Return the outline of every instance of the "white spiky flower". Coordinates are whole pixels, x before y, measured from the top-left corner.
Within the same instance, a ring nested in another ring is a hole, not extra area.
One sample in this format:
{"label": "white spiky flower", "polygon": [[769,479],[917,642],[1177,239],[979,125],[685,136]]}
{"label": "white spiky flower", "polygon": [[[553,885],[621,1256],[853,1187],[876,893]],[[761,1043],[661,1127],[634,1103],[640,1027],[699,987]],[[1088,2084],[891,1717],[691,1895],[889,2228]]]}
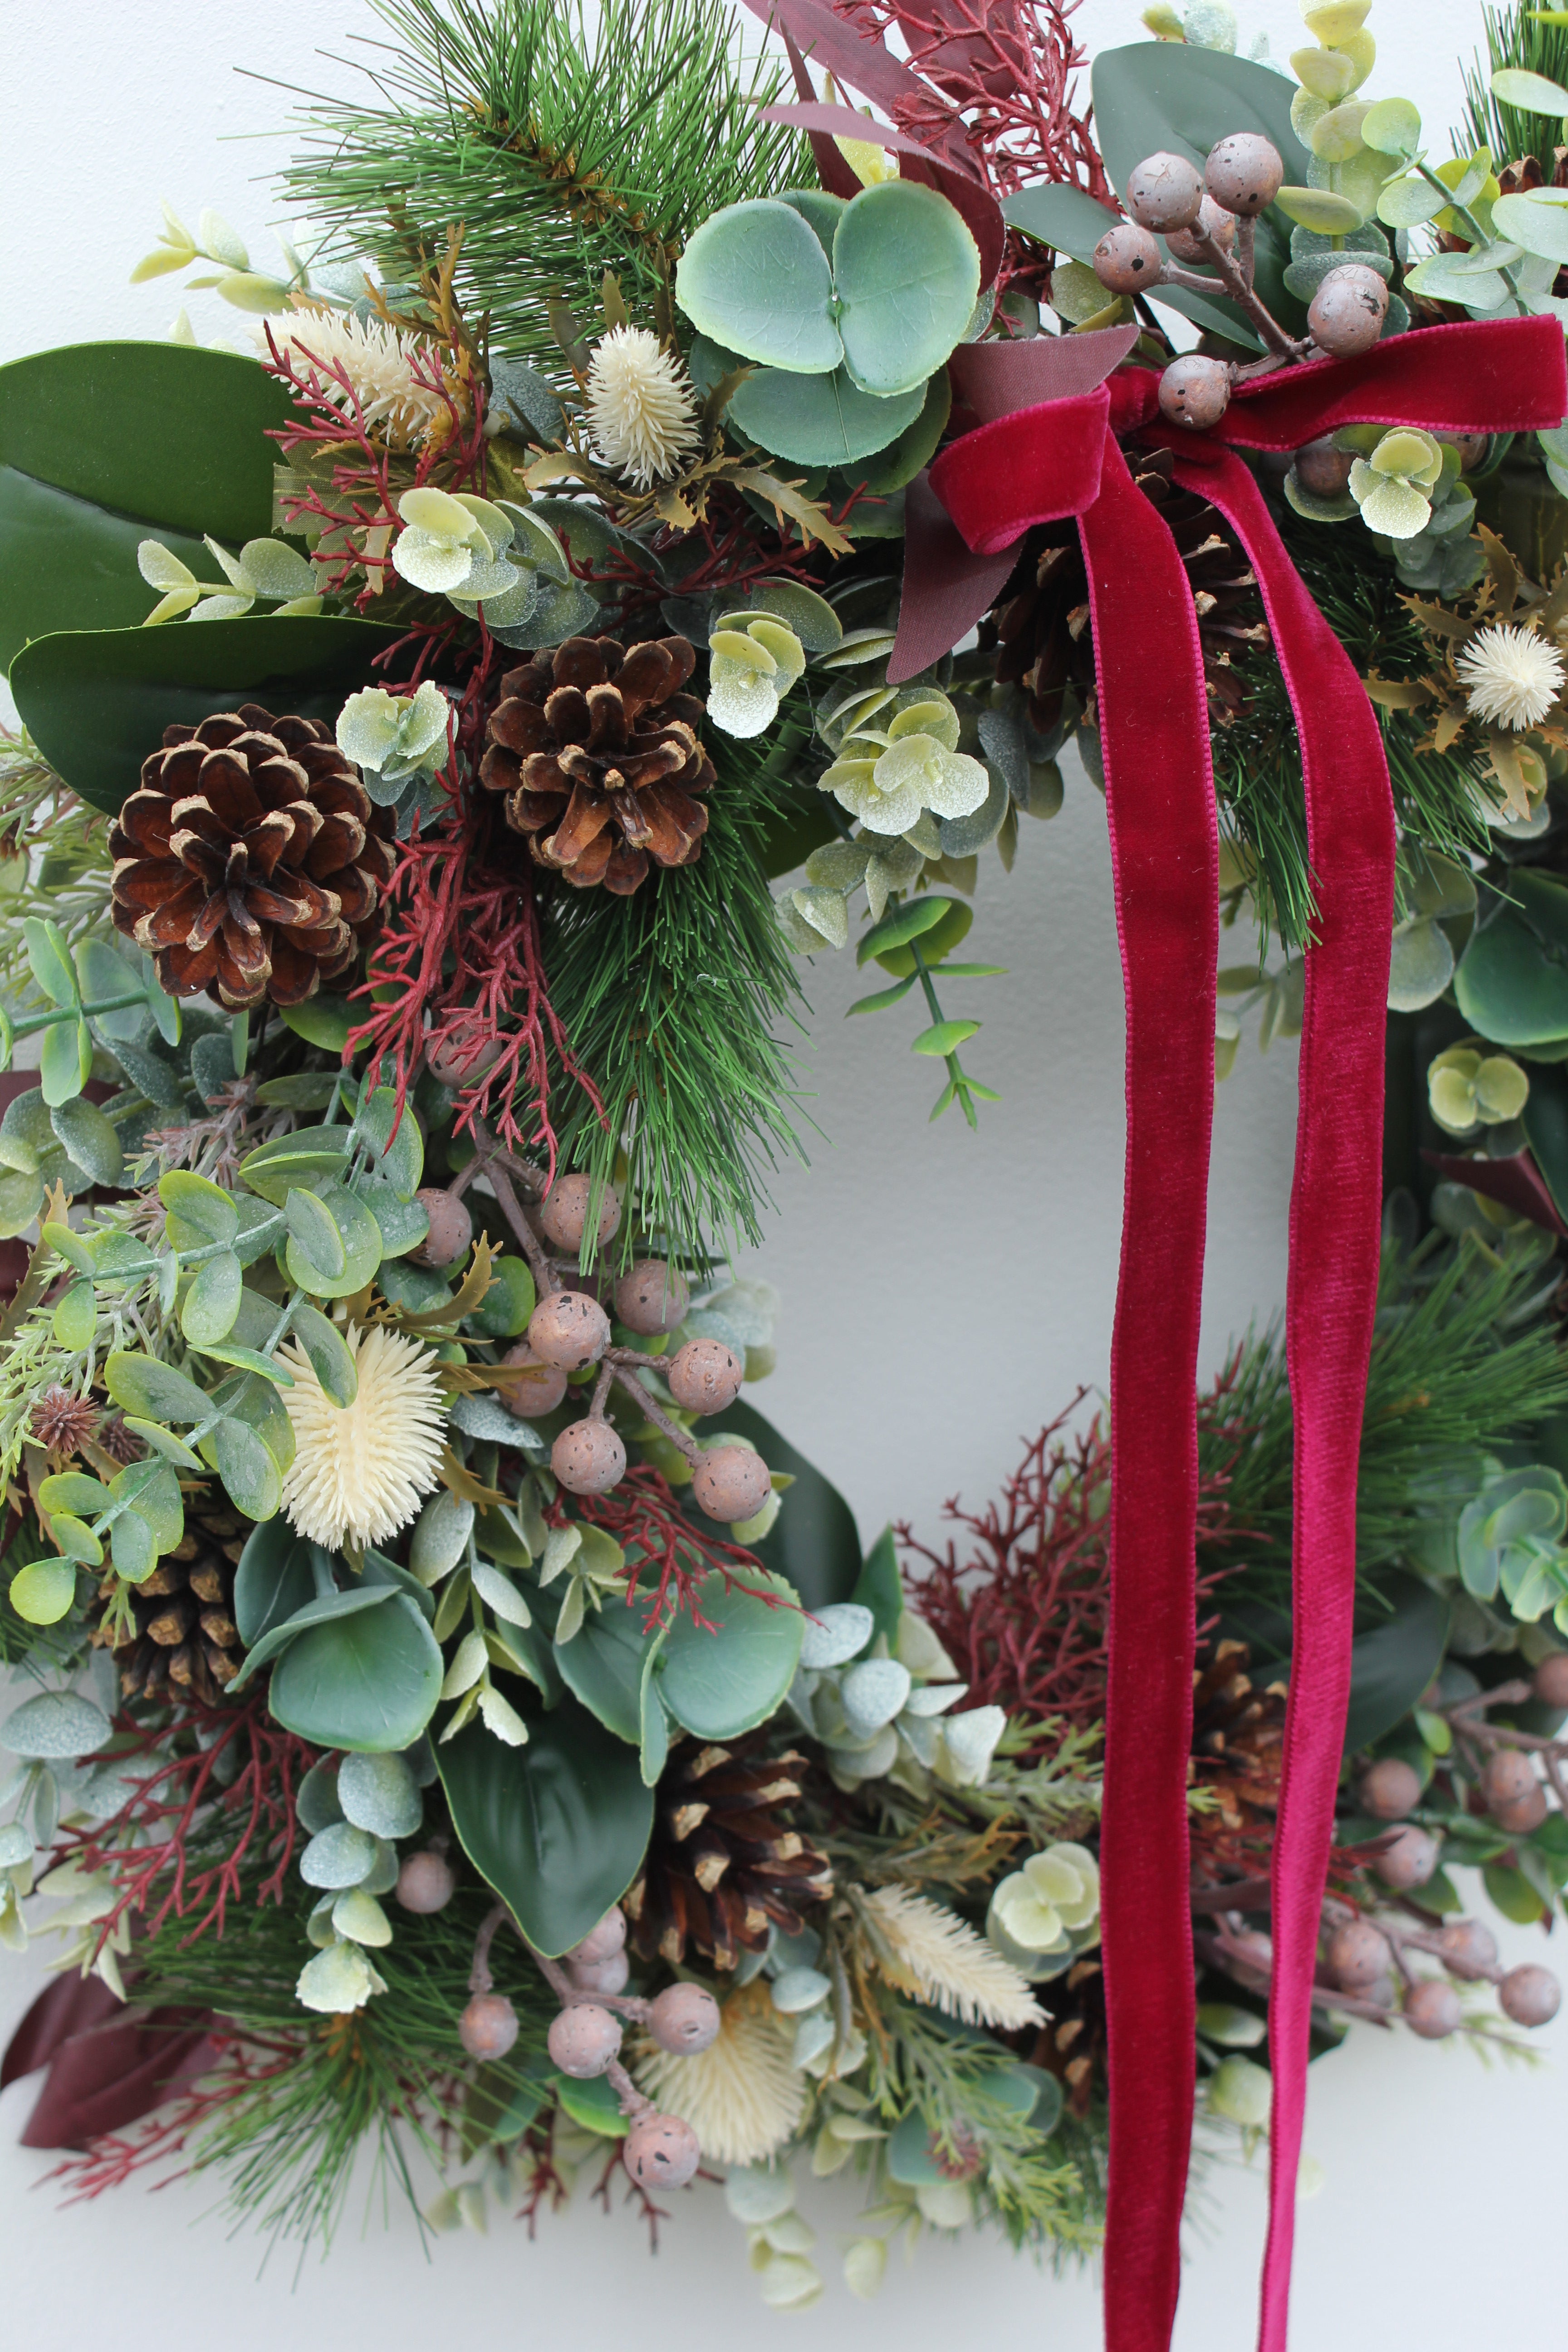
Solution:
{"label": "white spiky flower", "polygon": [[1011,2031],[1043,2022],[1045,2015],[1024,1976],[968,1924],[944,1906],[900,1886],[887,1885],[872,1891],[863,1900],[883,1949],[878,1955],[879,1970],[895,1988],[965,2022]]}
{"label": "white spiky flower", "polygon": [[1516,730],[1537,725],[1545,718],[1564,685],[1564,664],[1562,653],[1539,633],[1524,627],[1497,625],[1480,630],[1456,660],[1457,674],[1467,690],[1469,710],[1475,718]]}
{"label": "white spiky flower", "polygon": [[[447,404],[430,380],[442,374],[435,345],[414,332],[395,328],[385,321],[322,307],[299,310],[290,322],[270,321],[272,338],[282,356],[316,377],[323,401],[348,415],[357,401],[365,424],[380,432],[394,449],[416,447],[450,420]],[[340,368],[353,388],[353,396],[331,372]],[[266,335],[257,338],[265,355]]]}
{"label": "white spiky flower", "polygon": [[636,2072],[640,2087],[666,2112],[679,2116],[693,2127],[705,2157],[718,2164],[743,2166],[763,2162],[795,2135],[805,2108],[808,2084],[792,2063],[795,2022],[773,2010],[767,1984],[760,1979],[732,1994],[723,2004],[720,2032],[708,2050],[689,2056],[669,2054],[648,2044],[638,2055]]}
{"label": "white spiky flower", "polygon": [[422,1497],[435,1487],[445,1439],[446,1407],[432,1350],[380,1325],[344,1334],[355,1364],[358,1388],[353,1403],[342,1409],[328,1397],[302,1349],[291,1342],[279,1351],[294,1381],[282,1394],[296,1444],[295,1458],[282,1482],[283,1511],[299,1534],[331,1549],[382,1542],[413,1519]]}
{"label": "white spiky flower", "polygon": [[595,349],[587,375],[587,417],[595,446],[605,463],[645,491],[656,479],[669,476],[697,444],[692,389],[679,359],[665,351],[652,331],[626,325],[608,331]]}

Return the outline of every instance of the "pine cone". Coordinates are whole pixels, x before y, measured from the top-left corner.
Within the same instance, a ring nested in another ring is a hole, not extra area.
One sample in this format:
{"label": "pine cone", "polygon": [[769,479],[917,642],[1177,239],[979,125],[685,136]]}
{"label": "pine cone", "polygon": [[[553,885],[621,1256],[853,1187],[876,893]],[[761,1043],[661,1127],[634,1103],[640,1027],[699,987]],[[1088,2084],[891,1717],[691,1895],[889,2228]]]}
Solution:
{"label": "pine cone", "polygon": [[624,648],[613,638],[571,638],[502,677],[499,703],[490,719],[479,777],[491,791],[507,793],[507,821],[528,837],[531,856],[583,888],[600,884],[620,896],[633,893],[647,874],[649,857],[665,868],[694,863],[708,823],[707,809],[690,796],[709,790],[716,774],[695,733],[705,706],[680,690],[695,670],[695,651],[685,637],[672,636]]}
{"label": "pine cone", "polygon": [[[1248,560],[1225,517],[1200,497],[1174,485],[1173,452],[1131,450],[1127,455],[1136,483],[1169,524],[1192,590],[1197,616],[1211,716],[1224,725],[1246,707],[1247,690],[1232,664],[1250,647],[1268,641]],[[1047,527],[1043,543],[1030,540],[1034,575],[996,608],[992,619],[1000,637],[996,673],[999,683],[1020,683],[1029,698],[1029,717],[1039,732],[1048,735],[1060,720],[1064,692],[1074,686],[1086,704],[1095,689],[1088,583],[1080,545],[1071,524]]]}
{"label": "pine cone", "polygon": [[624,1901],[637,1953],[678,1966],[690,1947],[723,1969],[736,1967],[741,1948],[762,1949],[773,1923],[791,1936],[803,1931],[802,1906],[824,1900],[833,1892],[830,1864],[781,1811],[802,1797],[806,1759],[797,1753],[768,1758],[748,1743],[737,1748],[716,1746],[676,1750],[659,1784],[654,1829],[642,1876]]}
{"label": "pine cone", "polygon": [[181,1544],[160,1559],[151,1575],[128,1591],[133,1626],[111,1639],[108,1610],[118,1580],[105,1579],[93,1607],[92,1643],[112,1648],[124,1696],[171,1704],[194,1696],[209,1706],[216,1704],[240,1667],[244,1653],[233,1615],[235,1569],[247,1538],[247,1524],[218,1500],[188,1509]]}
{"label": "pine cone", "polygon": [[1250,1654],[1246,1643],[1228,1639],[1218,1644],[1210,1662],[1194,1675],[1193,1750],[1194,1785],[1212,1791],[1218,1803],[1191,1816],[1191,1838],[1194,1877],[1214,1884],[1231,1874],[1257,1875],[1267,1870],[1278,1811],[1287,1691],[1282,1681],[1258,1691],[1249,1676]]}
{"label": "pine cone", "polygon": [[276,719],[258,705],[164,730],[164,749],[143,763],[141,788],[127,800],[110,834],[114,922],[153,957],[161,984],[171,994],[190,995],[203,989],[230,1008],[300,1003],[351,965],[394,866],[392,811],[374,808],[358,775],[322,723],[296,717]]}

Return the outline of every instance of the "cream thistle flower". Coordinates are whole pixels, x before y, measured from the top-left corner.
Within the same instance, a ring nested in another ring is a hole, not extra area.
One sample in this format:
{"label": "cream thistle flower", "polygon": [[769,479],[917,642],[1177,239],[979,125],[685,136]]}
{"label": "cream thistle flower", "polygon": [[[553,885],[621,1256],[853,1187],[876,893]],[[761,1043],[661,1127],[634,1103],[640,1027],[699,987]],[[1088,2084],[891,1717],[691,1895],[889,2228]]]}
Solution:
{"label": "cream thistle flower", "polygon": [[865,1907],[883,1948],[877,1957],[880,1974],[898,1990],[965,2022],[1012,2031],[1044,2021],[1044,2014],[1022,1975],[969,1925],[946,1907],[900,1886],[879,1887],[865,1897]]}
{"label": "cream thistle flower", "polygon": [[595,351],[587,376],[587,417],[595,445],[605,463],[646,491],[657,478],[669,476],[697,444],[692,391],[679,360],[663,350],[657,336],[648,330],[622,325],[606,333]]}
{"label": "cream thistle flower", "polygon": [[291,1342],[279,1352],[294,1379],[282,1396],[295,1440],[295,1458],[283,1480],[283,1510],[297,1533],[331,1549],[382,1542],[414,1517],[421,1498],[435,1487],[444,1441],[445,1408],[434,1355],[428,1349],[380,1325],[344,1334],[357,1370],[357,1391],[352,1405],[340,1409],[325,1393],[302,1349]]}
{"label": "cream thistle flower", "polygon": [[1541,723],[1562,690],[1564,678],[1563,657],[1557,648],[1533,630],[1520,626],[1494,625],[1479,631],[1458,658],[1455,670],[1467,691],[1469,711],[1478,719],[1518,730]]}
{"label": "cream thistle flower", "polygon": [[[363,320],[344,311],[310,308],[297,313],[294,324],[272,323],[272,336],[281,356],[303,372],[313,367],[324,401],[346,415],[353,412],[350,394],[331,371],[341,368],[350,383],[366,425],[381,430],[391,448],[416,447],[449,421],[448,405],[428,379],[443,375],[436,346],[414,332],[401,331],[376,318]],[[265,356],[266,336],[258,339]]]}
{"label": "cream thistle flower", "polygon": [[763,2162],[795,2133],[806,2105],[808,2082],[792,2064],[795,2022],[773,2011],[768,1984],[759,1979],[734,1993],[723,2003],[720,2033],[709,2049],[691,2056],[673,2055],[646,2044],[636,2065],[638,2084],[663,2111],[679,2116],[693,2127],[706,2158],[718,2164],[744,2166]]}

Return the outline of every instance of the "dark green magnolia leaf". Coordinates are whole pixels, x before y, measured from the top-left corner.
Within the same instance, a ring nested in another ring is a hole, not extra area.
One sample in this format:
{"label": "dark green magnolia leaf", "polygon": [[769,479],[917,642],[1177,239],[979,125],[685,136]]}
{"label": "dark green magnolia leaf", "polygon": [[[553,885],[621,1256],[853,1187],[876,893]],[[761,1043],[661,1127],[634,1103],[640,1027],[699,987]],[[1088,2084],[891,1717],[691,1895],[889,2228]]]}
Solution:
{"label": "dark green magnolia leaf", "polygon": [[345,1048],[354,1013],[346,998],[322,992],[297,1006],[279,1008],[285,1025],[310,1043],[327,1052],[341,1055]]}
{"label": "dark green magnolia leaf", "polygon": [[654,1794],[641,1783],[636,1751],[617,1739],[572,1697],[564,1696],[554,1710],[531,1726],[526,1748],[508,1748],[476,1724],[437,1749],[437,1761],[459,1840],[474,1866],[511,1909],[531,1943],[548,1957],[557,1957],[583,1937],[629,1887],[640,1866],[653,1820]]}
{"label": "dark green magnolia leaf", "polygon": [[754,1444],[773,1471],[792,1476],[795,1482],[783,1496],[783,1507],[769,1534],[748,1547],[763,1568],[787,1580],[808,1610],[852,1597],[861,1571],[861,1548],[854,1515],[836,1487],[754,1408],[742,1400],[727,1408],[721,1418],[723,1429]]}
{"label": "dark green magnolia leaf", "polygon": [[1441,1666],[1448,1631],[1448,1599],[1410,1574],[1396,1570],[1383,1578],[1380,1589],[1394,1613],[1356,1636],[1352,1654],[1352,1687],[1345,1743],[1345,1754],[1354,1753],[1384,1737],[1409,1713]]}
{"label": "dark green magnolia leaf", "polygon": [[395,640],[397,632],[380,624],[339,617],[272,615],[142,628],[74,631],[34,638],[12,663],[10,683],[21,716],[44,756],[79,794],[95,806],[116,813],[138,782],[142,764],[171,722],[192,724],[247,701],[333,724],[347,693],[371,680],[374,656]]}
{"label": "dark green magnolia leaf", "polygon": [[0,368],[0,669],[30,640],[58,630],[138,628],[156,600],[137,569],[137,544],[153,535],[202,576],[212,575],[203,533],[237,544],[269,533],[275,447],[265,436],[290,414],[287,389],[251,359],[164,341],[82,343],[37,353]]}
{"label": "dark green magnolia leaf", "polygon": [[1098,242],[1122,217],[1081,190],[1065,184],[1043,184],[1023,188],[1003,201],[1002,211],[1006,221],[1043,245],[1087,265]]}
{"label": "dark green magnolia leaf", "polygon": [[371,1588],[382,1603],[314,1626],[289,1642],[272,1676],[268,1693],[269,1711],[285,1727],[316,1745],[362,1752],[397,1752],[408,1748],[428,1724],[439,1696],[443,1672],[441,1652],[423,1614],[409,1597],[392,1587]]}
{"label": "dark green magnolia leaf", "polygon": [[640,1692],[649,1638],[642,1633],[644,1611],[612,1597],[599,1612],[590,1611],[576,1635],[555,1648],[555,1662],[565,1683],[605,1726],[618,1738],[636,1745],[641,1738]]}
{"label": "dark green magnolia leaf", "polygon": [[805,1619],[792,1591],[781,1577],[772,1586],[784,1599],[772,1605],[754,1591],[724,1589],[722,1577],[715,1570],[697,1588],[701,1614],[716,1631],[702,1629],[683,1612],[671,1622],[657,1672],[660,1696],[676,1719],[700,1738],[724,1739],[757,1727],[776,1710],[792,1683],[798,1664]]}
{"label": "dark green magnolia leaf", "polygon": [[136,1353],[118,1352],[108,1357],[104,1370],[105,1385],[112,1401],[125,1411],[154,1420],[190,1423],[205,1420],[214,1402],[184,1375],[154,1359]]}
{"label": "dark green magnolia leaf", "polygon": [[895,1646],[904,1606],[903,1590],[891,1527],[885,1528],[867,1555],[850,1599],[872,1612],[876,1634],[884,1637],[891,1648]]}
{"label": "dark green magnolia leaf", "polygon": [[559,2105],[569,2116],[584,2129],[609,2139],[623,2137],[630,2131],[630,2121],[621,2111],[616,2094],[605,2076],[577,2078],[560,2075],[553,2077],[552,2085]]}
{"label": "dark green magnolia leaf", "polygon": [[358,1586],[310,1600],[282,1618],[274,1617],[267,1603],[270,1593],[280,1602],[287,1574],[289,1591],[299,1589],[293,1571],[262,1567],[257,1570],[256,1599],[273,1622],[264,1622],[249,1647],[241,1669],[227,1688],[236,1692],[297,1638],[315,1628],[368,1609],[387,1606],[395,1596],[392,1588],[380,1584]]}

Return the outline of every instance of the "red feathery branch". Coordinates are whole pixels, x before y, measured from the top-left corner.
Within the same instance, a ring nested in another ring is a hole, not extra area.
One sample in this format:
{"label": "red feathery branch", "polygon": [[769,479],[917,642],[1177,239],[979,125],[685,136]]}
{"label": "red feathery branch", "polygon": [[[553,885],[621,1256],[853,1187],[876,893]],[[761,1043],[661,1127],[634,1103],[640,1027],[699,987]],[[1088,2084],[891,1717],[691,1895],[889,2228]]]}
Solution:
{"label": "red feathery branch", "polygon": [[[726,1592],[738,1589],[774,1608],[797,1607],[761,1580],[761,1562],[748,1550],[709,1533],[682,1512],[664,1475],[649,1464],[633,1467],[615,1490],[602,1496],[574,1496],[576,1517],[608,1532],[627,1554],[626,1602],[650,1601],[645,1631],[684,1611],[700,1629],[717,1631],[701,1612],[697,1589],[710,1572],[721,1574]],[[545,1516],[553,1527],[570,1523],[563,1501]],[[647,1580],[651,1570],[658,1580],[651,1591]]]}

